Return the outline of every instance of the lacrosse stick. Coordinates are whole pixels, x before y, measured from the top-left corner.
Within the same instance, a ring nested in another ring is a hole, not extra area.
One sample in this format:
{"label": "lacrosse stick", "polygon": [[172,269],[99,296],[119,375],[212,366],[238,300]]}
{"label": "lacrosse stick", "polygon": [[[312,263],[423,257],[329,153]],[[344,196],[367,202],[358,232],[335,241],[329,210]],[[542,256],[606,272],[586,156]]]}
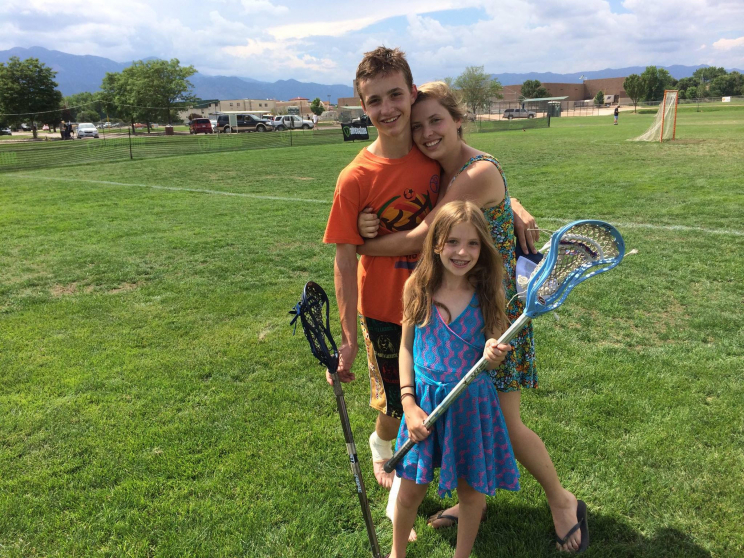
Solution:
{"label": "lacrosse stick", "polygon": [[[526,287],[525,296],[525,310],[498,340],[499,345],[509,343],[530,320],[540,315],[554,310],[561,305],[574,287],[587,279],[618,266],[624,255],[624,241],[617,230],[605,222],[593,220],[582,220],[568,224],[553,234],[549,242],[541,251],[549,250],[533,272]],[[429,430],[462,393],[487,368],[488,362],[483,356],[423,422]],[[409,438],[384,465],[385,472],[391,472],[416,443]]]}
{"label": "lacrosse stick", "polygon": [[327,295],[321,287],[313,282],[307,282],[302,297],[290,314],[295,314],[290,324],[295,324],[299,318],[313,355],[320,363],[326,367],[331,375],[334,390],[352,473],[355,479],[356,489],[363,514],[369,540],[374,558],[382,558],[365,489],[341,384],[337,373],[339,354],[329,328],[329,303]]}

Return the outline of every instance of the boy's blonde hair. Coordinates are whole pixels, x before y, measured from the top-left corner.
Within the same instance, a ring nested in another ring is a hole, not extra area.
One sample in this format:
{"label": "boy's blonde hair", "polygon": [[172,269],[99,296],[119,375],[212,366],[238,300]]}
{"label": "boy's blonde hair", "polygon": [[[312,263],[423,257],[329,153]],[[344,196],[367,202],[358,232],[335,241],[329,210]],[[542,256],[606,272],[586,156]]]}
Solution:
{"label": "boy's blonde hair", "polygon": [[[462,107],[461,100],[455,91],[443,81],[427,82],[418,88],[418,93],[415,101],[414,106],[420,102],[430,99],[435,99],[449,112],[453,120],[457,120],[464,121],[468,113]],[[458,129],[458,136],[462,139],[462,125]]]}
{"label": "boy's blonde hair", "polygon": [[503,261],[500,254],[496,249],[488,229],[488,225],[481,209],[470,201],[453,201],[445,205],[438,211],[425,240],[423,250],[416,268],[406,283],[404,290],[404,305],[403,322],[409,325],[426,325],[431,320],[432,304],[436,304],[443,309],[453,318],[445,306],[433,301],[433,294],[442,284],[444,267],[439,256],[454,226],[464,222],[474,226],[478,234],[481,246],[478,261],[468,274],[468,279],[475,289],[484,321],[484,332],[486,336],[499,335],[507,329],[507,319],[505,313],[505,294],[502,283],[505,271]]}
{"label": "boy's blonde hair", "polygon": [[410,91],[413,86],[412,72],[405,57],[405,53],[398,48],[392,49],[382,46],[376,49],[366,53],[358,66],[356,74],[357,86],[363,105],[364,101],[360,91],[361,82],[366,81],[381,76],[385,76],[395,72],[401,72]]}

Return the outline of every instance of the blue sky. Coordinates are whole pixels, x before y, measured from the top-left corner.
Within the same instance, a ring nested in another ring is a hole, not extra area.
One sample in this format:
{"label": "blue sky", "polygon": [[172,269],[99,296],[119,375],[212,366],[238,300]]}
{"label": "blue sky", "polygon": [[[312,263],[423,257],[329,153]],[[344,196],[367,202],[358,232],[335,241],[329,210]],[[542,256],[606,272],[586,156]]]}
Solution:
{"label": "blue sky", "polygon": [[705,64],[744,68],[744,0],[512,0],[490,1],[464,0],[377,0],[373,2],[278,0],[0,0],[0,48],[39,46],[71,53],[104,56],[121,62],[152,56],[178,59],[209,75],[236,75],[267,81],[290,78],[323,83],[350,83],[362,54],[381,44],[401,47],[407,54],[417,82],[457,75],[470,65],[484,66],[491,73],[541,71],[565,73],[635,65]]}

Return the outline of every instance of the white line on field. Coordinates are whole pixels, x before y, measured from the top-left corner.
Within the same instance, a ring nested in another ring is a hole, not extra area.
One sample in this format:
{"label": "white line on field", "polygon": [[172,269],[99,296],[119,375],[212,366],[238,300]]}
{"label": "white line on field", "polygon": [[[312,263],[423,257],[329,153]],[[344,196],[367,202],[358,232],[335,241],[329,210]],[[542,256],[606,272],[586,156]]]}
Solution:
{"label": "white line on field", "polygon": [[[171,191],[179,191],[208,194],[268,200],[310,203],[330,204],[331,200],[310,199],[289,197],[271,196],[204,189],[172,187],[148,184],[128,183],[60,177],[50,177],[34,175],[13,174],[9,177],[37,179],[71,182],[147,188]],[[744,237],[744,231],[725,229],[710,229],[699,227],[680,225],[660,225],[641,223],[613,222],[616,227],[627,228],[675,231],[696,232],[707,234]],[[569,219],[554,217],[538,217],[537,221],[547,221],[563,223],[569,223]]]}
{"label": "white line on field", "polygon": [[[698,232],[707,234],[737,236],[744,237],[744,231],[725,229],[710,229],[692,226],[676,225],[660,225],[641,223],[636,223],[618,222],[614,221],[610,224],[618,228],[627,228],[661,230],[691,232]],[[536,217],[536,221],[550,221],[564,223],[566,224],[572,221],[564,218],[550,217]]]}
{"label": "white line on field", "polygon": [[50,177],[34,175],[13,174],[12,177],[35,179],[81,183],[88,183],[118,186],[138,187],[172,191],[179,191],[249,198],[279,201],[287,201],[309,203],[331,204],[331,200],[308,199],[301,198],[270,196],[205,189],[184,188],[178,187],[171,187],[149,184],[125,183],[118,182],[59,177]]}

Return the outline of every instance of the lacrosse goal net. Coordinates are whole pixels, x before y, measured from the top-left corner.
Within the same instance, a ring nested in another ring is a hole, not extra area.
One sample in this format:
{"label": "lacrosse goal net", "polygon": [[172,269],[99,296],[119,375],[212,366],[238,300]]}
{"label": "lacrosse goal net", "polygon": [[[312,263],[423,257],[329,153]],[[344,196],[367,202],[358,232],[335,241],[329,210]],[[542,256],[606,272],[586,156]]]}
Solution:
{"label": "lacrosse goal net", "polygon": [[665,90],[663,100],[652,124],[645,133],[633,139],[632,141],[659,141],[661,142],[675,139],[676,133],[676,122],[678,98],[678,90]]}

